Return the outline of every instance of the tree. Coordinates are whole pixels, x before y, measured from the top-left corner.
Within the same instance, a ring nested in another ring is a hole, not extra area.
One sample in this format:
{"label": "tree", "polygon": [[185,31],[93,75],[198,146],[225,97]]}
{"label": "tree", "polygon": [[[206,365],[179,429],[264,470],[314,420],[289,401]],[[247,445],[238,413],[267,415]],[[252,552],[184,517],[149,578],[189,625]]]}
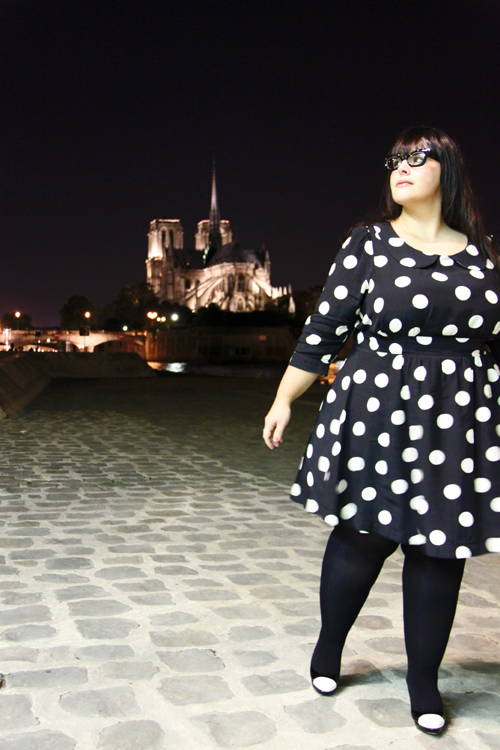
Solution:
{"label": "tree", "polygon": [[[75,330],[84,325],[90,325],[95,328],[95,322],[96,310],[88,298],[82,295],[75,295],[70,297],[60,310],[61,322],[61,329],[66,330]],[[90,313],[90,316],[86,316],[85,313]]]}
{"label": "tree", "polygon": [[27,330],[32,328],[31,316],[25,313],[21,313],[18,317],[14,312],[12,313],[8,312],[3,315],[1,321],[2,327],[14,330]]}
{"label": "tree", "polygon": [[160,304],[158,299],[147,282],[132,282],[124,285],[120,291],[116,300],[113,304],[113,319],[120,321],[122,328],[125,324],[129,330],[145,330],[150,322],[147,316],[148,312],[154,311],[158,312]]}

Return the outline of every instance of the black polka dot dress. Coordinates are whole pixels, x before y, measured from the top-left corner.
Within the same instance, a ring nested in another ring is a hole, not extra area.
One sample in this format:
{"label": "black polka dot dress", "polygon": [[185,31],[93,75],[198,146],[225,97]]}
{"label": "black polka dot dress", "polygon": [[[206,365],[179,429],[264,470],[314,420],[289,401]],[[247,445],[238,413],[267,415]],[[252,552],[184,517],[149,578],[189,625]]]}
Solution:
{"label": "black polka dot dress", "polygon": [[356,344],[326,395],[291,492],[292,499],[303,504],[308,512],[320,514],[329,525],[345,524],[361,532],[377,533],[396,542],[420,546],[427,555],[449,558],[463,558],[500,550],[500,369],[495,361],[500,358],[500,276],[490,259],[472,244],[454,256],[440,256],[415,250],[398,237],[389,222],[378,226],[358,227],[344,244],[333,265],[314,314],[307,321],[290,364],[302,370],[327,374],[329,364],[354,328]]}

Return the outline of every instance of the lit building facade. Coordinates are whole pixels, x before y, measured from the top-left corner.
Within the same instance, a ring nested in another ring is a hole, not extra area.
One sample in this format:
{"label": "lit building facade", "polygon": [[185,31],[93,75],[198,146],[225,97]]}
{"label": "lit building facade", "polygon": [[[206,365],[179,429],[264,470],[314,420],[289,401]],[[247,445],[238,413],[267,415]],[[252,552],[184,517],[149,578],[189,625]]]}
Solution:
{"label": "lit building facade", "polygon": [[288,311],[293,314],[295,308],[290,287],[272,287],[271,282],[271,264],[268,251],[243,250],[233,239],[229,221],[220,219],[217,199],[215,167],[213,167],[211,206],[209,219],[200,221],[195,238],[195,249],[184,249],[184,232],[179,219],[156,219],[150,222],[150,230],[148,236],[147,281],[160,300],[185,305],[193,311],[213,303],[223,309],[235,312],[246,312],[265,309],[269,304],[276,304],[281,297],[288,297]]}

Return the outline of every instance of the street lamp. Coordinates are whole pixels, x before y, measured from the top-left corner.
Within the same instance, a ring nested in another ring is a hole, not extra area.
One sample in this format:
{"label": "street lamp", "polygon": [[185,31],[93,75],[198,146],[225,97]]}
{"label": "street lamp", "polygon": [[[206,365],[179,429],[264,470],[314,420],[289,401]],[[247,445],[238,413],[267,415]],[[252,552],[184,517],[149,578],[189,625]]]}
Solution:
{"label": "street lamp", "polygon": [[16,330],[19,331],[19,319],[21,315],[21,312],[17,311],[15,312],[16,322]]}
{"label": "street lamp", "polygon": [[178,320],[179,320],[179,314],[177,313],[172,313],[171,318],[172,321],[175,322]]}
{"label": "street lamp", "polygon": [[84,316],[87,320],[88,319],[91,317],[91,313],[88,311],[87,310],[84,314]]}

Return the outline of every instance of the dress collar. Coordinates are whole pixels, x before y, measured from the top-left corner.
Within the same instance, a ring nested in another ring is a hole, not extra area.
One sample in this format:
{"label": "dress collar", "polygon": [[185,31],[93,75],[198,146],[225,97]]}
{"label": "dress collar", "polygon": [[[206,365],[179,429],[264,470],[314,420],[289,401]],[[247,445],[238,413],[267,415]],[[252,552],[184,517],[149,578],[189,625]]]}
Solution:
{"label": "dress collar", "polygon": [[411,247],[398,236],[390,223],[386,222],[372,227],[376,241],[380,240],[388,252],[402,265],[408,268],[416,267],[421,268],[428,267],[436,263],[442,266],[451,266],[456,263],[467,270],[474,271],[484,270],[487,266],[487,260],[483,252],[469,241],[464,250],[452,256],[442,256],[435,254],[428,254]]}

